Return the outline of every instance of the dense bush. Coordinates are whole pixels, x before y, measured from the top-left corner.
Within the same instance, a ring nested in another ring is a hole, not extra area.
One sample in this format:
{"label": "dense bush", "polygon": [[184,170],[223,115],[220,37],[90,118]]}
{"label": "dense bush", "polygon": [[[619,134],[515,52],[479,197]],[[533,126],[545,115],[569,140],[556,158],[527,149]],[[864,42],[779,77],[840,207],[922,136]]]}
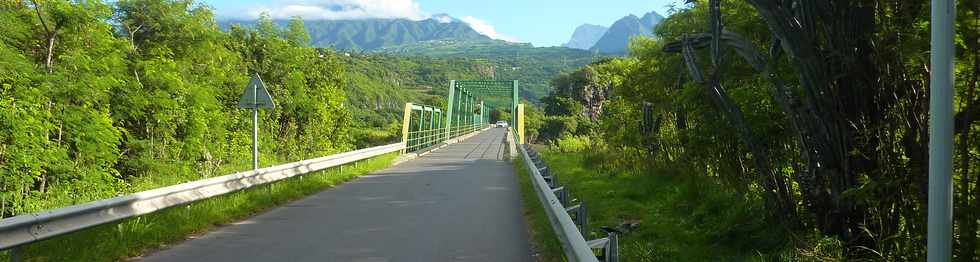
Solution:
{"label": "dense bush", "polygon": [[576,136],[566,136],[555,139],[552,145],[552,149],[559,152],[564,152],[568,153],[575,152],[582,152],[589,151],[592,147],[592,142],[589,138],[584,136],[580,137]]}
{"label": "dense bush", "polygon": [[[583,104],[584,115],[599,116],[599,133],[617,157],[643,156],[648,166],[681,170],[684,175],[704,177],[734,191],[736,197],[762,207],[757,218],[803,236],[797,259],[818,259],[837,246],[846,259],[869,260],[922,260],[925,253],[929,111],[928,1],[830,1],[826,5],[795,1],[790,5],[767,0],[732,1],[722,0],[720,13],[709,13],[708,1],[696,1],[667,18],[655,29],[658,39],[634,38],[629,57],[599,62],[556,80],[556,96],[552,113],[566,113],[568,98]],[[980,87],[980,5],[975,1],[960,1],[957,8],[956,107],[955,196],[955,258],[966,262],[977,259],[980,209],[980,186],[976,132],[980,124],[977,92]],[[541,137],[567,135],[571,123],[546,120]],[[711,52],[711,19],[721,19],[724,31],[717,52]],[[707,220],[705,226],[722,233],[713,237],[724,239],[739,232],[741,225],[713,225]]]}
{"label": "dense bush", "polygon": [[251,74],[261,75],[279,108],[260,112],[262,164],[267,165],[352,149],[351,115],[344,106],[344,70],[334,52],[320,52],[307,46],[308,37],[301,21],[295,18],[285,30],[277,27],[265,16],[253,28],[232,27],[231,32],[221,32],[208,8],[188,0],[126,0],[107,3],[100,1],[0,1],[0,121],[0,216],[8,216],[93,200],[247,168],[250,161],[251,111],[238,108],[238,100]]}

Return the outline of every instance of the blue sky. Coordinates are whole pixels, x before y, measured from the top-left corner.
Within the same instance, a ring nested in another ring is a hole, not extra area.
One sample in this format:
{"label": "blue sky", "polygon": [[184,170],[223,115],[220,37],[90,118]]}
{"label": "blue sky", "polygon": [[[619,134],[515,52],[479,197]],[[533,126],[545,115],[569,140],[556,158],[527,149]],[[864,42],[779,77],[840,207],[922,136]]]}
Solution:
{"label": "blue sky", "polygon": [[649,11],[655,11],[666,17],[670,4],[680,5],[684,1],[676,0],[496,0],[488,1],[436,0],[239,0],[201,0],[214,8],[219,18],[253,18],[262,12],[268,12],[275,18],[283,18],[298,15],[308,20],[317,19],[401,18],[417,20],[425,19],[435,14],[445,13],[465,21],[478,31],[494,38],[519,42],[529,42],[537,46],[553,46],[560,45],[567,41],[577,26],[586,23],[608,26],[617,20],[629,14],[640,16]]}

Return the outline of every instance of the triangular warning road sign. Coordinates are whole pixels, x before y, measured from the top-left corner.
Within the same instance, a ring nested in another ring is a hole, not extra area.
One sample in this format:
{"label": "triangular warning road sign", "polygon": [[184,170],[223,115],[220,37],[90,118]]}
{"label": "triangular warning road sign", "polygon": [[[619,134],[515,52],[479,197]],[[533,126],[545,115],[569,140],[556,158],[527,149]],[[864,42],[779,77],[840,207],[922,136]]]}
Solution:
{"label": "triangular warning road sign", "polygon": [[250,82],[246,86],[243,94],[241,97],[239,104],[241,108],[263,108],[274,109],[275,105],[267,89],[258,74],[252,76]]}

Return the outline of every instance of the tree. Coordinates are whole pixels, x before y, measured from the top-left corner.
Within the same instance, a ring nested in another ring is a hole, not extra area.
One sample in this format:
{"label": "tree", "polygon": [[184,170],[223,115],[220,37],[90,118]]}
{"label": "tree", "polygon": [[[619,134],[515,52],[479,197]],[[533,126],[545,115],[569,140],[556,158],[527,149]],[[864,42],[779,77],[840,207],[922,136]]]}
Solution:
{"label": "tree", "polygon": [[288,31],[277,28],[266,16],[255,30],[233,27],[230,33],[222,32],[208,8],[191,0],[121,0],[108,4],[101,1],[17,0],[0,2],[0,90],[0,217],[53,208],[235,171],[248,164],[251,122],[246,111],[238,108],[238,100],[250,74],[258,72],[266,78],[281,109],[263,113],[263,130],[270,130],[262,144],[268,149],[262,164],[293,161],[351,149],[351,115],[345,106],[345,71],[334,52],[309,48],[301,20],[294,18]]}
{"label": "tree", "polygon": [[[679,10],[656,28],[659,39],[635,39],[631,43],[631,57],[620,59],[624,65],[635,59],[635,64],[614,71],[624,72],[623,81],[613,84],[613,101],[606,104],[600,127],[607,141],[618,147],[633,147],[653,140],[657,151],[650,160],[659,165],[691,167],[692,174],[708,174],[751,198],[759,196],[754,187],[768,188],[798,201],[785,201],[786,209],[770,208],[771,215],[779,217],[798,213],[801,230],[812,229],[845,242],[848,257],[891,260],[919,260],[924,253],[927,145],[926,140],[928,60],[927,1],[838,1],[820,2],[769,0],[746,1],[696,1],[692,6]],[[966,262],[976,258],[977,218],[978,198],[976,166],[970,164],[977,158],[976,109],[978,30],[961,30],[965,28],[979,28],[977,1],[962,1],[957,18],[958,30],[957,134],[956,199],[957,258]],[[649,104],[658,124],[648,133],[621,131],[644,118],[640,109]],[[769,188],[766,181],[744,177],[769,177],[786,183]],[[711,2],[720,3],[720,9],[711,10]],[[558,79],[565,85],[574,81]]]}
{"label": "tree", "polygon": [[310,43],[310,36],[301,17],[294,17],[290,19],[287,28],[285,32],[285,37],[292,45],[302,47],[308,47]]}

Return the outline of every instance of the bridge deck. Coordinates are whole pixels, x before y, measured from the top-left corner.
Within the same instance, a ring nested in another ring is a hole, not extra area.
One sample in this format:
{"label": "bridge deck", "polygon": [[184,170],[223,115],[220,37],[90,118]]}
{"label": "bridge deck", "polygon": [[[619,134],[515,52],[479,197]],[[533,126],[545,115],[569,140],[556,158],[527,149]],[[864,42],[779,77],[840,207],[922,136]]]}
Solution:
{"label": "bridge deck", "polygon": [[505,129],[498,128],[485,131],[460,143],[454,144],[417,159],[386,169],[264,213],[247,220],[217,229],[201,237],[144,257],[142,261],[429,261],[532,261],[530,246],[521,212],[520,192],[512,166],[503,159]]}

